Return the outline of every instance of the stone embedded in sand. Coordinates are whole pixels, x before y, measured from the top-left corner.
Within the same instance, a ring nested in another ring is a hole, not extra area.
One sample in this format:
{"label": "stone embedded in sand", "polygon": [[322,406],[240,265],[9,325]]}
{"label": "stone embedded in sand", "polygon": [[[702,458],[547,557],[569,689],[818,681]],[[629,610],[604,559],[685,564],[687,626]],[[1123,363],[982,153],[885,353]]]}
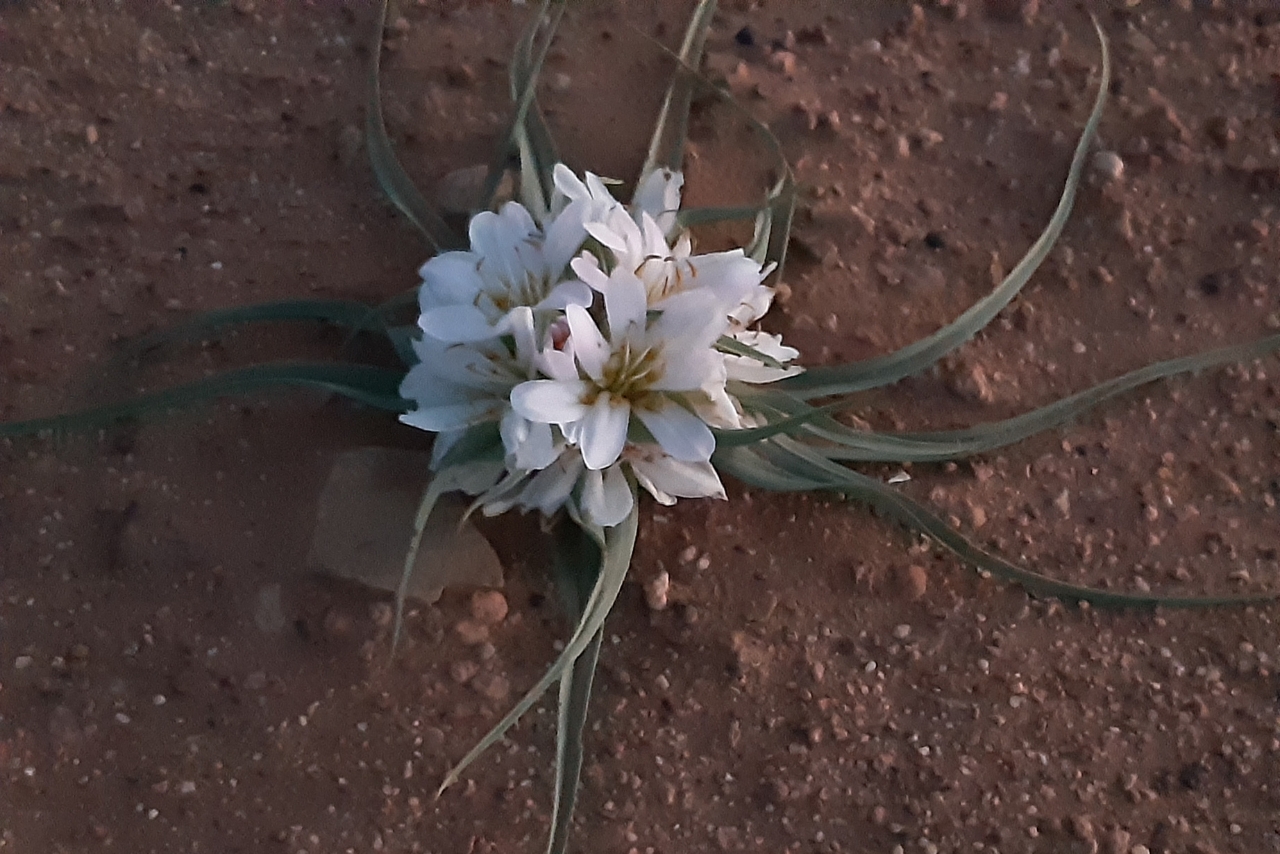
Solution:
{"label": "stone embedded in sand", "polygon": [[662,611],[667,607],[670,584],[670,577],[668,572],[662,571],[656,577],[645,584],[645,597],[648,607],[654,611]]}
{"label": "stone embedded in sand", "polygon": [[454,632],[462,643],[467,646],[478,646],[489,640],[488,626],[469,619],[465,619],[458,622],[454,627]]}
{"label": "stone embedded in sand", "polygon": [[1125,165],[1121,157],[1115,151],[1099,151],[1093,156],[1092,165],[1094,171],[1109,181],[1117,181],[1123,176]]}
{"label": "stone embedded in sand", "polygon": [[505,596],[497,590],[481,590],[474,593],[471,598],[470,607],[471,616],[478,623],[484,626],[494,626],[500,624],[507,616],[509,609]]}
{"label": "stone embedded in sand", "polygon": [[510,681],[504,676],[500,674],[485,673],[477,676],[471,680],[471,687],[486,698],[494,702],[501,702],[507,699],[510,693]]}
{"label": "stone embedded in sand", "polygon": [[924,596],[927,591],[927,571],[923,566],[911,565],[902,572],[900,582],[902,588],[910,600],[916,600]]}

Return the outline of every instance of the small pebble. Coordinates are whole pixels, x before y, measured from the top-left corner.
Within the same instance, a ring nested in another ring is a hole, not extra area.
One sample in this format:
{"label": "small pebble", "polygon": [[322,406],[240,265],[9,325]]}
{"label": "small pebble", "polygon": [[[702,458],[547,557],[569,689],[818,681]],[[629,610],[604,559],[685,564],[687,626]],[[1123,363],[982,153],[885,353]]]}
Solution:
{"label": "small pebble", "polygon": [[1093,170],[1109,181],[1116,181],[1122,178],[1125,166],[1121,157],[1115,151],[1099,151],[1094,156],[1092,162]]}
{"label": "small pebble", "polygon": [[789,51],[777,51],[770,56],[769,62],[772,67],[783,72],[785,76],[790,77],[794,76],[796,69],[796,58],[795,54]]}
{"label": "small pebble", "polygon": [[474,593],[471,598],[470,611],[473,619],[478,623],[485,626],[494,626],[500,624],[507,616],[509,608],[506,598],[499,590],[481,590]]}
{"label": "small pebble", "polygon": [[923,566],[913,565],[907,568],[903,574],[902,581],[903,588],[909,599],[915,600],[924,596],[927,590],[927,571]]}
{"label": "small pebble", "polygon": [[458,622],[454,627],[454,632],[465,646],[479,646],[489,640],[488,626],[469,619],[465,619]]}
{"label": "small pebble", "polygon": [[506,677],[499,674],[480,674],[471,680],[471,686],[483,696],[494,702],[502,702],[510,695],[510,682]]}
{"label": "small pebble", "polygon": [[479,671],[479,665],[473,661],[469,660],[459,660],[450,665],[450,674],[452,679],[459,684],[467,684],[476,676]]}
{"label": "small pebble", "polygon": [[391,604],[384,602],[378,602],[370,606],[370,617],[372,621],[377,628],[384,629],[390,627],[394,619],[395,611]]}
{"label": "small pebble", "polygon": [[645,596],[648,607],[654,611],[662,611],[667,607],[670,584],[669,572],[663,571],[645,585]]}
{"label": "small pebble", "polygon": [[322,629],[325,637],[331,640],[338,640],[349,636],[353,627],[353,621],[347,614],[337,608],[329,608],[324,615],[322,623]]}
{"label": "small pebble", "polygon": [[458,88],[470,88],[476,83],[476,75],[474,70],[468,65],[463,63],[459,63],[448,66],[444,71],[445,78],[449,85]]}
{"label": "small pebble", "polygon": [[910,625],[906,624],[898,624],[893,630],[893,636],[897,639],[904,640],[910,636],[912,630]]}

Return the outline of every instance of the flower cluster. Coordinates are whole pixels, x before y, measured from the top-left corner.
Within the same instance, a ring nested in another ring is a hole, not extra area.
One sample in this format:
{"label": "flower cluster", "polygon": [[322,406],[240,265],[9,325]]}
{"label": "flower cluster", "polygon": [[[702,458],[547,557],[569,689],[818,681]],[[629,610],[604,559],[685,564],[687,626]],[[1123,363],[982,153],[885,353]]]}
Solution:
{"label": "flower cluster", "polygon": [[[740,250],[694,255],[690,237],[676,226],[683,175],[655,169],[640,182],[629,207],[617,201],[598,177],[587,172],[584,183],[562,164],[554,172],[555,195],[545,220],[538,223],[519,202],[476,215],[469,226],[470,250],[439,254],[421,268],[419,336],[413,345],[419,360],[404,379],[400,393],[417,407],[400,417],[406,424],[438,433],[432,462],[437,468],[470,429],[497,425],[504,461],[466,484],[486,514],[495,515],[514,507],[551,514],[563,507],[579,518],[604,527],[618,524],[633,509],[627,471],[660,502],[671,505],[678,497],[724,497],[723,487],[710,461],[715,445],[713,430],[744,427],[742,407],[729,390],[729,382],[766,383],[800,371],[786,364],[799,355],[776,336],[749,328],[768,310],[774,291],[762,282],[770,271]],[[725,352],[725,337],[738,343]]]}

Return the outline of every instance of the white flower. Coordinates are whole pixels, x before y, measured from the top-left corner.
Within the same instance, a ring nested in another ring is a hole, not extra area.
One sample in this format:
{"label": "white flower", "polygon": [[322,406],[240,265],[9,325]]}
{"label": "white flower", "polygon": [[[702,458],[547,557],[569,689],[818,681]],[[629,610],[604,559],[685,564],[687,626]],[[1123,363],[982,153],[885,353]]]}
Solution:
{"label": "white flower", "polygon": [[532,309],[526,306],[512,310],[508,323],[510,340],[494,338],[469,344],[450,344],[427,335],[412,343],[420,361],[410,369],[400,387],[400,395],[416,404],[416,408],[399,416],[402,423],[441,434],[433,451],[433,462],[437,465],[447,450],[469,427],[497,420],[505,448],[514,465],[527,469],[547,467],[559,453],[554,433],[547,424],[527,422],[510,408],[510,390],[537,374],[535,364],[536,352]]}
{"label": "white flower", "polygon": [[423,281],[419,294],[421,312],[419,326],[427,336],[448,343],[477,342],[509,332],[509,318],[514,308],[528,307],[539,313],[559,310],[570,304],[589,305],[593,295],[582,282],[564,275],[569,261],[581,246],[586,234],[580,207],[568,206],[542,230],[522,205],[509,201],[499,213],[481,212],[472,219],[469,229],[471,250],[444,253],[431,259],[420,270]]}
{"label": "white flower", "polygon": [[[704,289],[712,292],[727,306],[726,315],[741,313],[742,307],[759,303],[767,289],[761,283],[767,271],[740,249],[699,255],[693,254],[692,241],[687,233],[679,234],[674,245],[670,245],[659,223],[647,211],[639,211],[635,218],[623,208],[613,208],[603,219],[585,221],[586,231],[610,252],[613,264],[631,271],[644,283],[648,305],[656,308],[668,297],[694,289]],[[585,254],[573,260],[572,268],[582,280],[598,290],[603,289],[607,274],[596,256]]]}
{"label": "white flower", "polygon": [[557,424],[570,442],[579,445],[587,469],[600,471],[616,463],[633,428],[632,415],[667,454],[681,461],[706,462],[714,449],[714,438],[707,424],[687,407],[684,394],[701,394],[723,388],[725,377],[723,358],[712,346],[728,325],[722,306],[711,293],[692,291],[669,300],[650,320],[644,285],[629,270],[617,268],[604,291],[607,338],[586,310],[573,304],[565,310],[570,332],[565,350],[542,360],[541,368],[550,379],[531,380],[515,387],[510,395],[514,410],[532,422]]}
{"label": "white flower", "polygon": [[665,453],[660,446],[648,444],[626,445],[622,457],[630,466],[638,481],[659,503],[669,506],[674,504],[677,498],[710,497],[722,499],[726,498],[723,486],[714,468],[709,461],[694,462],[678,460]]}
{"label": "white flower", "polygon": [[[695,255],[689,235],[677,229],[682,174],[661,168],[643,178],[629,207],[619,204],[600,178],[588,172],[582,181],[560,164],[554,169],[555,195],[541,224],[520,204],[508,203],[497,213],[481,213],[470,222],[470,251],[445,253],[422,266],[420,337],[413,345],[420,362],[406,374],[400,393],[417,405],[400,420],[438,435],[433,451],[432,468],[448,465],[487,516],[518,508],[550,515],[564,509],[574,518],[605,527],[617,525],[633,510],[632,479],[665,505],[683,497],[726,497],[710,458],[716,446],[713,428],[735,429],[755,423],[736,396],[750,383],[771,382],[801,370],[787,365],[799,355],[778,336],[749,328],[767,311],[775,291],[762,283],[770,272],[740,250]],[[455,461],[458,442],[479,426],[502,445],[502,453]],[[782,367],[719,348],[725,335]]]}
{"label": "white flower", "polygon": [[725,353],[724,358],[728,379],[753,384],[769,383],[801,373],[804,369],[799,366],[787,364],[799,356],[799,350],[783,344],[781,336],[761,331],[739,330],[731,333],[732,338],[784,366],[775,367],[753,357]]}

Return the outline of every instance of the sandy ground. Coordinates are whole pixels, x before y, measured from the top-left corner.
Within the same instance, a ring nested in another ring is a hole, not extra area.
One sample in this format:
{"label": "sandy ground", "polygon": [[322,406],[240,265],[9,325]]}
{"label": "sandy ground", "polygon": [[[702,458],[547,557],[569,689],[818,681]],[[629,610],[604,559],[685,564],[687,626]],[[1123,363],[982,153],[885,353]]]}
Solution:
{"label": "sandy ground", "polygon": [[[1124,613],[1062,607],[985,579],[862,509],[815,497],[767,495],[732,485],[729,501],[647,507],[630,584],[608,625],[574,850],[596,852],[999,852],[1003,854],[1280,852],[1280,647],[1274,607],[1191,613]],[[18,852],[519,852],[541,850],[549,819],[555,713],[541,706],[455,788],[433,801],[440,776],[540,673],[565,631],[528,524],[489,526],[508,570],[507,615],[476,638],[455,631],[473,609],[470,590],[412,610],[406,646],[388,662],[388,597],[307,574],[306,556],[318,491],[337,452],[363,445],[422,446],[423,438],[367,412],[306,397],[241,399],[89,437],[5,444],[0,458],[0,850]],[[339,336],[305,329],[250,331],[172,352],[161,364],[126,375],[107,369],[116,342],[211,308],[286,297],[337,296],[379,300],[412,286],[425,252],[379,197],[359,143],[370,4],[268,0],[184,3],[0,3],[0,418],[52,413],[264,358],[335,353]],[[1077,3],[945,1],[923,3],[726,2],[713,28],[707,67],[778,134],[804,188],[787,279],[791,294],[768,319],[815,364],[864,357],[907,343],[958,315],[1022,255],[1053,209],[1100,62],[1087,14]],[[1280,257],[1280,18],[1271,2],[1094,3],[1115,51],[1116,77],[1098,148],[1116,154],[1092,169],[1062,242],[1023,296],[940,370],[859,400],[856,417],[878,428],[959,426],[1015,414],[1151,361],[1265,334],[1280,325],[1275,275]],[[904,488],[986,543],[1056,576],[1122,590],[1221,591],[1280,590],[1280,366],[1274,357],[1134,392],[1070,427],[958,465],[916,466]],[[529,10],[499,2],[406,2],[386,60],[388,120],[406,163],[427,188],[453,170],[485,161],[506,109],[505,60]],[[571,12],[547,68],[545,102],[570,165],[628,179],[638,169],[669,66],[651,41],[676,42],[691,3],[588,2]],[[696,110],[688,168],[691,202],[749,202],[764,185],[769,161],[738,115],[709,101]],[[640,585],[667,570],[673,606],[651,613]]]}

